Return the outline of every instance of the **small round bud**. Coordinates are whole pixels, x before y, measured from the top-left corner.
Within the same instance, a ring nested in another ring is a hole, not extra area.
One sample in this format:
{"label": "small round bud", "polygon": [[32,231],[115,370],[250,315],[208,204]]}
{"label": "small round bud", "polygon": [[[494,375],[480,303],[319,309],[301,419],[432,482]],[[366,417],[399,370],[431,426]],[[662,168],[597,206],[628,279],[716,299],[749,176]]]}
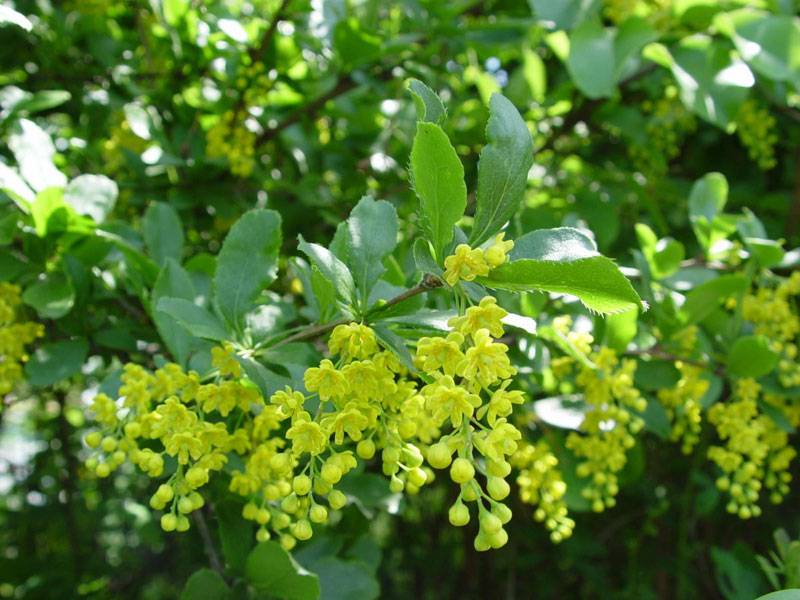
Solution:
{"label": "small round bud", "polygon": [[313,530],[311,524],[306,519],[301,519],[294,524],[292,528],[292,535],[299,540],[303,541],[311,538],[313,534]]}
{"label": "small round bud", "polygon": [[323,480],[332,485],[334,485],[340,481],[342,476],[342,472],[341,468],[337,465],[327,462],[322,468],[321,472],[321,476]]}
{"label": "small round bud", "polygon": [[283,534],[280,539],[280,544],[285,551],[291,551],[296,545],[296,539],[291,535],[287,534]]}
{"label": "small round bud", "polygon": [[390,491],[393,493],[400,493],[404,490],[405,486],[404,482],[396,476],[392,476],[390,483]]}
{"label": "small round bud", "polygon": [[498,503],[492,506],[491,512],[497,516],[501,521],[504,524],[508,523],[512,517],[512,511],[504,504]]}
{"label": "small round bud", "polygon": [[497,477],[489,477],[487,483],[487,491],[494,500],[503,500],[510,494],[510,486],[503,478]]}
{"label": "small round bud", "polygon": [[327,509],[323,506],[316,504],[311,507],[309,513],[309,517],[312,522],[320,524],[327,522],[328,518],[328,513]]}
{"label": "small round bud", "polygon": [[421,487],[425,484],[427,480],[427,476],[424,470],[418,467],[411,470],[408,474],[408,481],[412,484],[417,487]]}
{"label": "small round bud", "polygon": [[190,526],[190,522],[188,518],[184,515],[177,515],[176,531],[180,532],[184,532],[189,530]]}
{"label": "small round bud", "polygon": [[141,425],[137,422],[130,422],[125,425],[124,430],[126,437],[133,439],[135,439],[141,436]]}
{"label": "small round bud", "polygon": [[101,444],[101,448],[104,452],[109,453],[113,452],[117,447],[118,443],[116,439],[109,436],[107,436],[102,439]]}
{"label": "small round bud", "polygon": [[463,484],[473,479],[475,473],[474,468],[470,461],[463,457],[459,457],[454,460],[450,470],[451,479],[455,482]]}
{"label": "small round bud", "polygon": [[105,478],[109,476],[111,471],[110,466],[106,463],[99,463],[95,469],[95,473],[97,477],[101,478]]}
{"label": "small round bud", "polygon": [[175,514],[171,513],[168,513],[161,516],[160,523],[161,527],[164,531],[169,532],[174,531],[177,526],[177,518]]}
{"label": "small round bud", "polygon": [[371,459],[375,455],[376,449],[374,442],[370,439],[364,439],[359,442],[356,449],[357,455],[361,458],[365,460]]}
{"label": "small round bud", "polygon": [[345,494],[338,490],[332,490],[328,495],[328,500],[330,505],[333,510],[338,510],[344,507],[347,503],[347,498]]}
{"label": "small round bud", "polygon": [[481,530],[490,535],[499,531],[502,527],[502,522],[497,516],[489,512],[483,512],[480,516],[479,522]]}
{"label": "small round bud", "polygon": [[439,442],[429,447],[427,457],[429,464],[436,469],[443,469],[449,466],[451,462],[451,452],[446,443]]}
{"label": "small round bud", "polygon": [[458,501],[451,506],[448,512],[448,516],[450,523],[454,526],[458,527],[466,525],[470,521],[470,516],[468,507],[460,501]]}
{"label": "small round bud", "polygon": [[185,496],[178,501],[178,511],[183,514],[187,514],[193,511],[193,504],[189,497]]}
{"label": "small round bud", "polygon": [[256,538],[258,542],[267,542],[270,538],[270,533],[265,527],[260,527],[256,533]]}
{"label": "small round bud", "polygon": [[155,494],[161,502],[165,503],[170,502],[174,496],[174,492],[173,487],[165,483],[160,485],[157,490]]}
{"label": "small round bud", "polygon": [[247,520],[255,520],[259,509],[254,503],[248,502],[243,508],[242,513],[242,517]]}
{"label": "small round bud", "polygon": [[268,509],[263,507],[255,510],[254,518],[259,525],[264,525],[270,521],[271,515]]}
{"label": "small round bud", "polygon": [[93,448],[97,448],[100,444],[103,439],[101,433],[97,431],[94,431],[87,434],[84,441],[88,447]]}
{"label": "small round bud", "polygon": [[307,495],[311,491],[312,485],[312,481],[310,477],[306,475],[299,475],[294,478],[292,485],[294,492],[298,495],[302,496]]}

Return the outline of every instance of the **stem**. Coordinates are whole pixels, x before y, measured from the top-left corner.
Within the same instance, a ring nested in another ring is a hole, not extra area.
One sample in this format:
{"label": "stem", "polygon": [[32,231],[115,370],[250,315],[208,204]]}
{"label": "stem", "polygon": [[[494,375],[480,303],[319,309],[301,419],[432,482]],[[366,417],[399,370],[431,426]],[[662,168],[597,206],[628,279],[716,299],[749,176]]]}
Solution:
{"label": "stem", "polygon": [[281,4],[276,11],[272,19],[268,28],[265,32],[258,46],[254,48],[250,51],[250,57],[254,61],[260,57],[268,48],[274,36],[277,26],[283,15],[291,0],[283,0]]}
{"label": "stem", "polygon": [[199,533],[203,541],[205,551],[208,556],[210,565],[213,570],[224,576],[224,568],[221,561],[208,528],[204,513],[207,507],[203,507],[203,509],[194,511],[192,514]]}
{"label": "stem", "polygon": [[[284,120],[274,127],[266,130],[257,138],[255,146],[258,147],[271,140],[277,136],[282,131],[301,120],[305,115],[312,115],[320,109],[329,101],[357,87],[358,84],[349,73],[340,76],[333,88],[305,105],[300,107],[289,114]],[[381,81],[388,80],[391,76],[391,68],[384,68],[377,74],[377,78]]]}
{"label": "stem", "polygon": [[[381,312],[404,301],[429,290],[443,286],[441,279],[434,275],[426,274],[418,285],[389,300],[384,304],[370,311],[365,314],[365,319]],[[278,342],[270,347],[273,349],[292,342],[315,338],[332,330],[339,325],[347,324],[353,320],[349,318],[342,318],[337,320],[324,324],[310,326]]]}
{"label": "stem", "polygon": [[638,349],[626,351],[624,354],[628,356],[641,356],[659,359],[674,362],[678,361],[706,369],[718,375],[723,373],[724,369],[721,365],[715,366],[709,362],[678,356],[655,347],[647,349]]}

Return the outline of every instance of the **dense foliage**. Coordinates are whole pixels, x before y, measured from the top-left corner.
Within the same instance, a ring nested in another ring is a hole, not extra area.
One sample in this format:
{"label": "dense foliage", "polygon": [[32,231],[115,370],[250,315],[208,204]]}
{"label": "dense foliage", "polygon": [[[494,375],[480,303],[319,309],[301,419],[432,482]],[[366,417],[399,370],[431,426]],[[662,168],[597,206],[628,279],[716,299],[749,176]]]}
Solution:
{"label": "dense foliage", "polygon": [[376,598],[754,598],[797,599],[800,577],[796,432],[800,419],[800,133],[800,20],[794,0],[503,0],[489,1],[263,0],[21,1],[0,5],[0,521],[0,598]]}

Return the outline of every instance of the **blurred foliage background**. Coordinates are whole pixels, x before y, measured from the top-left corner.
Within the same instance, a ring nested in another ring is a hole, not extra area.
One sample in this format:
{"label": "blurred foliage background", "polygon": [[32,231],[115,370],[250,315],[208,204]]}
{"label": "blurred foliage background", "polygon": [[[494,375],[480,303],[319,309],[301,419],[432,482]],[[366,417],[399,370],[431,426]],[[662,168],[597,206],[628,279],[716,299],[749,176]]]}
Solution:
{"label": "blurred foliage background", "polygon": [[[464,165],[467,182],[474,182],[492,93],[501,90],[526,118],[536,153],[522,209],[510,226],[515,233],[564,224],[592,229],[601,252],[632,266],[636,223],[648,222],[659,238],[669,236],[684,243],[688,262],[700,255],[685,208],[692,183],[709,171],[722,172],[730,185],[728,208],[734,213],[748,206],[758,214],[770,238],[800,244],[800,31],[795,0],[545,0],[436,1],[318,0],[21,0],[0,8],[0,138],[12,137],[22,122],[34,123],[54,141],[52,162],[69,180],[85,172],[105,175],[118,185],[118,200],[103,229],[137,246],[161,202],[183,223],[183,253],[201,274],[235,219],[249,208],[269,206],[283,215],[283,256],[295,255],[297,235],[326,243],[365,192],[393,203],[401,217],[401,260],[396,267],[397,284],[405,283],[415,231],[415,200],[407,169],[416,116],[405,83],[411,77],[427,82],[450,106],[445,128]],[[797,492],[756,521],[741,521],[718,510],[722,500],[698,453],[687,459],[678,448],[646,438],[628,461],[617,507],[601,515],[577,512],[574,537],[556,546],[518,500],[508,547],[482,555],[472,549],[473,532],[451,528],[446,517],[451,491],[444,484],[396,504],[377,483],[324,534],[294,553],[303,566],[328,553],[368,563],[384,598],[697,598],[752,598],[770,588],[755,556],[773,550],[772,532],[780,527],[798,535]],[[92,358],[80,371],[50,386],[25,386],[5,400],[0,440],[0,598],[175,598],[191,573],[209,561],[199,528],[179,536],[163,534],[146,505],[150,480],[132,469],[101,480],[82,476],[85,395],[105,381],[112,365],[129,360],[152,365],[159,337],[137,303],[144,285],[135,274],[104,259],[115,280],[77,290],[78,317],[48,322],[48,335],[85,334]],[[0,278],[28,282],[61,262],[63,241],[6,239],[11,196],[0,207],[0,237],[10,250],[0,261]],[[275,291],[292,321],[299,307],[286,263]],[[73,279],[92,278],[92,267],[82,268],[64,258],[63,266]],[[70,251],[89,257],[99,242],[86,240]],[[3,145],[0,168],[14,163],[16,151]],[[226,513],[219,507],[207,525],[213,529]],[[230,543],[253,536],[246,527]]]}

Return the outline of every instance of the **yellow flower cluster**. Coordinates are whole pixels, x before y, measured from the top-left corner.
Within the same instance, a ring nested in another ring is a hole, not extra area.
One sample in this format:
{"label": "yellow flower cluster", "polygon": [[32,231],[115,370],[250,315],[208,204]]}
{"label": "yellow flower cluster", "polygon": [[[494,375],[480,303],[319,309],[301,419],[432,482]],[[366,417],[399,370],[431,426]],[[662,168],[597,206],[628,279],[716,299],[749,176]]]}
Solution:
{"label": "yellow flower cluster", "polygon": [[125,164],[125,153],[129,152],[139,156],[147,147],[148,141],[138,136],[132,131],[124,113],[118,113],[110,130],[110,137],[102,143],[102,152],[106,174],[112,175],[118,172]]}
{"label": "yellow flower cluster", "polygon": [[694,117],[685,107],[678,96],[677,88],[673,86],[667,86],[664,96],[653,102],[649,100],[643,103],[642,110],[650,115],[645,129],[647,144],[632,144],[629,149],[632,158],[636,164],[645,174],[660,177],[666,174],[670,161],[680,153],[680,143],[685,135],[692,132],[696,127],[696,121]]}
{"label": "yellow flower cluster", "polygon": [[700,401],[708,390],[709,381],[701,378],[704,371],[702,367],[678,361],[674,363],[680,374],[680,378],[672,388],[659,389],[657,396],[666,409],[672,425],[670,436],[671,441],[681,441],[683,454],[690,454],[700,439],[702,417],[701,413],[702,409]]}
{"label": "yellow flower cluster", "polygon": [[[262,542],[276,533],[287,550],[313,535],[313,524],[327,522],[330,510],[342,509],[348,499],[335,485],[362,460],[368,460],[379,454],[392,491],[415,493],[435,476],[424,464],[425,456],[434,468],[450,468],[450,477],[462,487],[458,500],[449,512],[452,523],[463,526],[471,518],[465,502],[476,502],[481,525],[475,546],[482,550],[504,545],[508,536],[502,527],[512,515],[501,501],[509,494],[507,458],[515,452],[521,433],[507,421],[523,393],[507,389],[515,372],[507,355],[507,347],[492,338],[504,334],[501,321],[507,314],[490,297],[449,321],[453,331],[446,337],[420,339],[414,362],[424,373],[422,384],[393,354],[380,348],[374,330],[360,323],[336,326],[329,339],[330,356],[304,372],[305,393],[288,388],[274,393],[266,404],[259,392],[245,381],[233,347],[228,344],[212,350],[213,382],[203,383],[198,375],[170,363],[152,373],[134,364],[125,365],[118,401],[99,393],[91,406],[100,429],[87,435],[86,444],[95,451],[85,463],[98,477],[105,477],[128,459],[152,477],[159,477],[174,464],[174,471],[152,496],[151,507],[168,511],[161,520],[163,529],[183,531],[189,527],[188,514],[204,504],[199,489],[236,454],[242,467],[231,471],[230,490],[246,498],[242,515],[260,525],[256,535]],[[477,471],[486,477],[485,487],[476,480]]]}
{"label": "yellow flower cluster", "polygon": [[761,510],[758,501],[762,491],[768,492],[773,503],[779,503],[788,492],[791,478],[788,468],[796,453],[795,449],[788,445],[788,434],[777,426],[773,419],[759,412],[757,402],[760,392],[760,385],[754,379],[737,380],[735,390],[735,401],[727,403],[717,403],[709,410],[708,419],[716,428],[718,436],[726,445],[709,447],[708,456],[724,473],[717,481],[718,488],[729,493],[731,498],[726,509],[744,519],[760,516]]}
{"label": "yellow flower cluster", "polygon": [[800,318],[797,313],[795,297],[800,293],[800,272],[795,272],[775,287],[760,287],[744,296],[742,303],[742,317],[754,324],[755,333],[763,335],[771,340],[773,350],[782,354],[778,366],[778,377],[783,387],[792,387],[800,385],[800,365],[798,361],[798,345],[797,338],[800,333]]}
{"label": "yellow flower cluster", "polygon": [[[94,399],[91,408],[99,428],[86,435],[85,442],[93,451],[84,465],[98,477],[107,477],[127,459],[153,478],[162,477],[168,464],[172,471],[167,481],[161,484],[149,502],[154,509],[167,511],[161,518],[162,528],[167,531],[186,531],[189,527],[188,514],[202,506],[203,499],[198,490],[208,483],[211,473],[223,469],[231,453],[243,455],[253,450],[260,438],[263,400],[258,390],[248,383],[234,379],[223,379],[225,375],[235,378],[241,373],[230,365],[229,347],[214,352],[212,359],[220,374],[212,383],[202,383],[197,373],[184,371],[176,364],[167,364],[153,373],[131,362],[124,367],[117,401],[100,392]],[[234,413],[239,424],[231,433],[225,418]]]}
{"label": "yellow flower cluster", "polygon": [[250,117],[250,107],[263,106],[265,102],[265,96],[273,84],[266,73],[263,63],[257,62],[243,67],[233,83],[239,98],[234,108],[223,113],[219,119],[207,132],[207,155],[211,158],[227,158],[231,173],[240,177],[249,177],[255,166],[255,145],[257,137],[255,131],[247,125]]}
{"label": "yellow flower cluster", "polygon": [[534,519],[545,524],[550,533],[550,538],[556,544],[571,536],[575,523],[569,516],[564,498],[567,488],[558,466],[558,460],[545,440],[539,440],[535,445],[522,441],[510,460],[512,466],[519,470],[517,481],[521,500],[525,503],[535,505]]}
{"label": "yellow flower cluster", "polygon": [[750,99],[742,104],[736,116],[737,133],[743,145],[747,148],[750,158],[756,162],[760,169],[769,170],[776,166],[775,151],[775,146],[778,140],[778,135],[776,129],[776,121],[768,109],[760,104],[756,100]]}
{"label": "yellow flower cluster", "polygon": [[577,385],[582,391],[589,408],[580,427],[581,433],[572,432],[567,436],[566,445],[581,460],[576,469],[578,476],[590,480],[581,492],[597,513],[615,505],[618,488],[617,473],[622,470],[627,461],[627,451],[635,445],[635,435],[641,431],[644,421],[634,413],[642,413],[646,408],[646,401],[634,386],[633,379],[636,367],[635,361],[628,359],[620,360],[614,351],[606,347],[602,347],[588,355],[595,367],[582,366],[575,380]]}
{"label": "yellow flower cluster", "polygon": [[[665,408],[672,425],[670,440],[682,442],[682,453],[689,455],[700,439],[702,414],[701,400],[708,390],[710,384],[708,380],[702,378],[704,371],[703,367],[676,360],[675,365],[681,376],[672,388],[661,388],[656,395]],[[698,329],[695,325],[682,329],[669,340],[677,349],[678,356],[690,357],[696,349]]]}
{"label": "yellow flower cluster", "polygon": [[444,279],[450,286],[454,286],[459,280],[472,281],[479,276],[487,276],[491,270],[505,263],[514,244],[512,240],[504,240],[504,233],[500,233],[492,240],[486,248],[472,248],[466,244],[459,244],[456,248],[454,254],[446,258],[444,262],[445,270]]}
{"label": "yellow flower cluster", "polygon": [[245,107],[235,110],[229,110],[222,114],[219,119],[207,132],[207,146],[206,150],[208,158],[226,158],[232,174],[245,178],[251,174],[255,166],[255,151],[256,133],[247,127],[248,112]]}
{"label": "yellow flower cluster", "polygon": [[25,348],[44,334],[44,326],[38,323],[27,321],[22,322],[18,321],[18,309],[21,303],[21,291],[18,286],[7,282],[0,282],[0,396],[7,394],[23,379],[23,364],[29,359]]}

